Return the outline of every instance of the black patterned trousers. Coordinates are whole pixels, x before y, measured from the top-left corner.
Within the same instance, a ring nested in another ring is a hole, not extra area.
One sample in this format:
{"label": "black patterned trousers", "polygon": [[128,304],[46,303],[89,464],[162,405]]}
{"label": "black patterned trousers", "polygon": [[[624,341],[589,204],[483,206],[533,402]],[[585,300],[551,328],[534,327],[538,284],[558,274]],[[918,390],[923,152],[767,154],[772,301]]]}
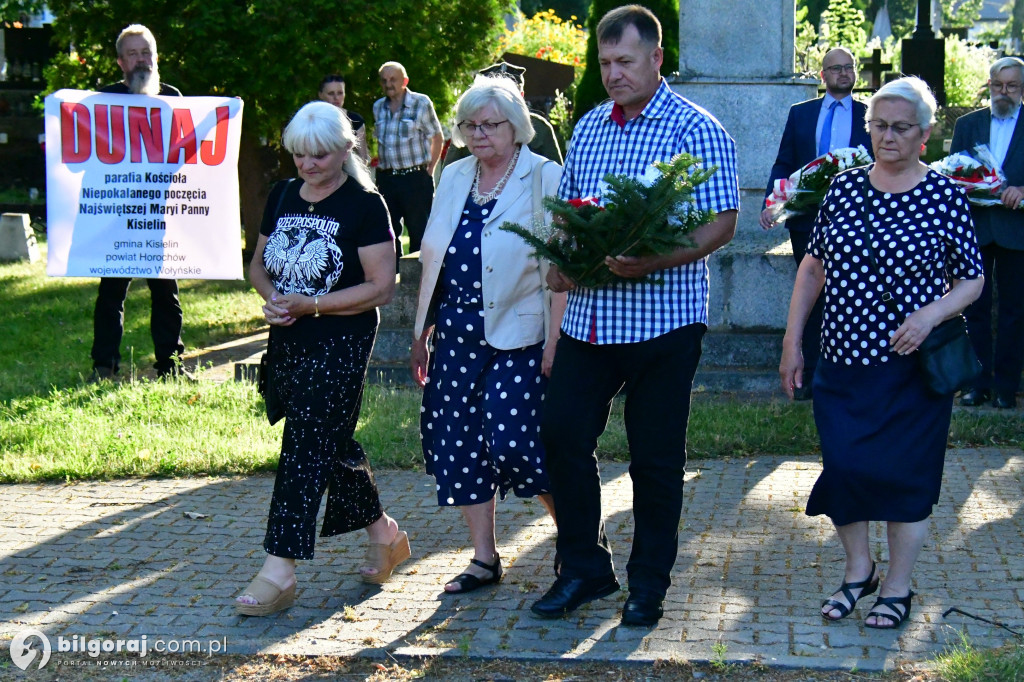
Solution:
{"label": "black patterned trousers", "polygon": [[286,406],[282,447],[263,548],[271,555],[301,560],[313,559],[317,516],[324,491],[329,492],[321,536],[326,537],[364,528],[384,515],[375,481],[364,451],[353,436],[360,410],[366,370],[376,331],[361,335],[340,335],[316,341],[274,338],[270,380],[275,382]]}

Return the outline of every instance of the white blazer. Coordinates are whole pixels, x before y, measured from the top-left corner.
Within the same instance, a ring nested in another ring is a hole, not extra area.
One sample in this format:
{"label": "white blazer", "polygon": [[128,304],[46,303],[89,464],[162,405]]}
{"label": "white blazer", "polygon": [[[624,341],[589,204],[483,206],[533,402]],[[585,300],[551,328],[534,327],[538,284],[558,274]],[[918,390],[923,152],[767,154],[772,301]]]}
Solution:
{"label": "white blazer", "polygon": [[[550,321],[550,296],[545,283],[548,265],[531,256],[532,248],[518,236],[498,228],[507,221],[529,227],[533,221],[533,173],[535,165],[547,160],[523,145],[518,161],[491,214],[485,219],[481,235],[482,289],[485,340],[493,347],[504,350],[522,348],[545,340]],[[438,301],[438,280],[446,253],[459,222],[475,176],[477,159],[469,156],[445,168],[441,176],[421,245],[422,273],[413,338],[419,339],[425,328],[433,325]],[[544,195],[556,194],[563,170],[557,163],[548,162],[541,169]],[[551,220],[546,210],[543,219]]]}

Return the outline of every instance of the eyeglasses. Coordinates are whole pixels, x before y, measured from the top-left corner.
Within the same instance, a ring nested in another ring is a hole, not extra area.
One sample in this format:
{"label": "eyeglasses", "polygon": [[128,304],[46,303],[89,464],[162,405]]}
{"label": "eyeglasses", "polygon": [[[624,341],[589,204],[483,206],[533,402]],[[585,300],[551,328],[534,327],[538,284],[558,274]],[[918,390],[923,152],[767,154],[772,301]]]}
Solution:
{"label": "eyeglasses", "polygon": [[466,121],[461,122],[457,126],[464,136],[468,137],[479,131],[485,136],[489,136],[495,133],[499,126],[503,123],[508,123],[508,120],[493,122],[484,122],[480,124],[476,124]]}
{"label": "eyeglasses", "polygon": [[995,92],[999,92],[1005,89],[1008,94],[1020,92],[1022,88],[1022,84],[1017,82],[1003,83],[996,81],[990,81],[989,86],[990,89]]}
{"label": "eyeglasses", "polygon": [[872,131],[880,135],[884,135],[887,131],[891,129],[895,135],[901,136],[906,134],[914,127],[919,125],[918,123],[902,122],[896,122],[891,124],[882,120],[870,120],[868,123]]}
{"label": "eyeglasses", "polygon": [[844,65],[835,65],[827,67],[825,66],[823,70],[827,71],[834,75],[838,75],[845,71],[852,73],[858,70],[854,64],[846,64]]}

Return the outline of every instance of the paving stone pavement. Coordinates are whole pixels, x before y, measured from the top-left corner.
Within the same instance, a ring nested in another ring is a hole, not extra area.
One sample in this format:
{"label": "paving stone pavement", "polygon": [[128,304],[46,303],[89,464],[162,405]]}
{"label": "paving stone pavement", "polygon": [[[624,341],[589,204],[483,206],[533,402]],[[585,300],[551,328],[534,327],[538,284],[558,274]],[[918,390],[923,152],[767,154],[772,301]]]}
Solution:
{"label": "paving stone pavement", "polygon": [[[297,606],[270,618],[236,616],[231,601],[261,565],[263,530],[273,479],[268,476],[1,486],[0,494],[0,639],[8,640],[21,630],[32,626],[53,637],[180,639],[218,639],[231,654],[266,652],[315,655],[442,655],[501,658],[649,661],[658,659],[756,661],[772,666],[877,670],[929,659],[964,632],[979,646],[997,646],[1013,639],[1008,631],[962,616],[942,617],[950,606],[1019,628],[1024,622],[1024,515],[1021,510],[1024,451],[988,449],[949,451],[941,502],[932,519],[930,538],[917,566],[913,617],[901,631],[887,632],[863,628],[864,604],[847,620],[828,624],[818,616],[819,601],[842,581],[842,549],[827,519],[804,516],[803,505],[820,468],[816,458],[767,457],[692,462],[688,468],[678,559],[662,622],[655,628],[621,628],[618,613],[626,593],[591,603],[563,620],[538,620],[528,608],[551,585],[554,527],[537,502],[509,499],[498,505],[499,549],[507,570],[503,584],[461,597],[443,595],[441,584],[464,567],[469,557],[467,533],[457,512],[435,507],[432,479],[418,472],[380,471],[376,474],[386,508],[410,534],[414,555],[383,588],[361,584],[354,573],[363,552],[363,533],[320,540],[315,560],[300,564]],[[622,583],[632,527],[631,492],[625,464],[603,464],[605,513]],[[883,525],[872,524],[873,548],[883,566],[886,556]]]}

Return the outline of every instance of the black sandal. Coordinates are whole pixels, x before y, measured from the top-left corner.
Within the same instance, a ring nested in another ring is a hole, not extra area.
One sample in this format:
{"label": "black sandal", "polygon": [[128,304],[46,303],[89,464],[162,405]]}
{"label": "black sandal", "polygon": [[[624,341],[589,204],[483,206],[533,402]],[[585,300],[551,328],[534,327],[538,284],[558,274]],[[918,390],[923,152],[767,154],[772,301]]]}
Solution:
{"label": "black sandal", "polygon": [[[876,617],[876,624],[865,623],[865,627],[877,629],[895,629],[900,627],[905,620],[909,618],[911,612],[912,598],[915,594],[912,590],[904,597],[879,597],[868,613],[868,617],[872,616]],[[889,620],[892,624],[878,624],[878,618],[884,618]],[[888,611],[878,611],[882,606]],[[902,613],[899,609],[895,607],[902,607]]]}
{"label": "black sandal", "polygon": [[[829,611],[835,610],[840,612],[840,616],[833,618],[822,611],[822,617],[830,621],[838,621],[848,616],[854,609],[859,599],[872,594],[877,590],[879,583],[876,564],[872,561],[872,567],[868,578],[858,582],[843,582],[836,593],[842,593],[849,604],[844,603],[832,598],[827,599],[822,602],[821,608],[830,607]],[[860,594],[856,598],[851,591],[855,589],[861,589]]]}
{"label": "black sandal", "polygon": [[475,575],[467,573],[460,574],[448,582],[458,584],[460,589],[455,591],[444,590],[448,594],[461,594],[471,592],[486,586],[496,584],[500,582],[503,574],[500,557],[496,555],[495,562],[490,565],[475,559],[471,559],[470,563],[491,572],[491,577],[482,579]]}

